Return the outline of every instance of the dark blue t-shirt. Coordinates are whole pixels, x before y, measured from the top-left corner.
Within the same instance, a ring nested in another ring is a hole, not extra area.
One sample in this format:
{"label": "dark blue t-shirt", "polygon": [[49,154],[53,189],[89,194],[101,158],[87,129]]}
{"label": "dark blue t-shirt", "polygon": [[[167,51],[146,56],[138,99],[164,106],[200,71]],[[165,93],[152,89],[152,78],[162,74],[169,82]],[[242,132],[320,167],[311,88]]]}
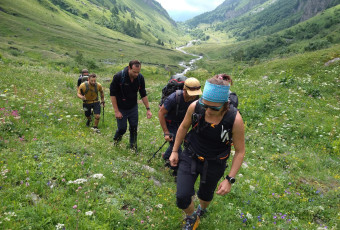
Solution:
{"label": "dark blue t-shirt", "polygon": [[[189,106],[193,101],[186,102],[184,101],[183,90],[180,90],[180,94],[178,95],[179,99],[179,103],[176,102],[176,92],[175,92],[168,96],[164,102],[164,106],[165,108],[168,112],[169,113],[165,116],[166,120],[171,121],[171,123],[178,123],[180,124],[183,120],[185,116],[187,110]],[[176,116],[177,105],[178,107],[178,112]]]}

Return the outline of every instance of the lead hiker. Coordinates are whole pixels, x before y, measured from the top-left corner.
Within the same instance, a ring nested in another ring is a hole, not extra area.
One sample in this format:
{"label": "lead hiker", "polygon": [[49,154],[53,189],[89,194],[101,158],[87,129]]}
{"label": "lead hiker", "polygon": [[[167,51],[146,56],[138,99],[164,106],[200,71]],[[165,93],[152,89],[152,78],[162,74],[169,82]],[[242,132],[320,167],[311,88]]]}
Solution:
{"label": "lead hiker", "polygon": [[[165,141],[169,142],[169,146],[165,152],[163,158],[166,162],[166,166],[170,167],[173,171],[173,175],[176,176],[177,171],[177,167],[174,168],[170,166],[169,162],[169,158],[172,152],[172,151],[178,128],[183,120],[187,110],[190,104],[195,100],[202,94],[200,82],[195,78],[188,78],[183,83],[182,90],[176,90],[165,99],[159,110],[158,115],[160,124],[163,130],[164,136]],[[179,154],[181,153],[181,147],[178,148]]]}
{"label": "lead hiker", "polygon": [[[215,190],[219,181],[223,177],[226,167],[226,162],[230,155],[231,147],[232,142],[235,149],[235,154],[233,158],[230,171],[218,186],[216,194],[221,195],[225,195],[230,192],[232,185],[235,181],[235,177],[242,164],[245,154],[244,124],[241,116],[237,109],[228,100],[231,81],[229,76],[221,73],[206,81],[202,97],[198,101],[194,102],[190,105],[183,121],[179,127],[170,160],[170,164],[174,167],[178,165],[177,180],[177,192],[176,194],[177,206],[185,212],[186,216],[184,229],[196,229],[200,220],[207,211],[209,205],[213,198]],[[192,197],[195,193],[194,186],[198,176],[200,174],[200,183],[197,195],[200,203],[196,211]],[[181,155],[177,154],[183,139],[185,148]],[[193,127],[188,134],[189,127]]]}
{"label": "lead hiker", "polygon": [[[86,126],[89,126],[92,120],[91,115],[93,109],[94,116],[94,120],[95,119],[93,128],[95,132],[100,133],[100,130],[98,129],[98,125],[100,118],[101,109],[100,105],[101,103],[104,108],[105,106],[104,95],[103,88],[100,83],[97,83],[96,80],[97,77],[96,74],[90,74],[89,76],[89,80],[82,83],[79,87],[77,95],[82,101],[83,99],[83,107],[85,114],[87,118]],[[101,100],[101,102],[99,102],[98,97],[98,92],[100,92]]]}
{"label": "lead hiker", "polygon": [[127,129],[127,122],[129,122],[130,140],[130,148],[137,153],[137,136],[138,118],[138,114],[137,93],[138,91],[144,106],[145,104],[147,118],[150,119],[152,116],[147,95],[145,88],[145,83],[143,75],[140,73],[141,69],[141,63],[137,60],[133,60],[129,62],[129,65],[119,72],[114,75],[110,87],[110,98],[114,109],[115,115],[117,122],[117,129],[113,139],[116,146],[121,140]]}

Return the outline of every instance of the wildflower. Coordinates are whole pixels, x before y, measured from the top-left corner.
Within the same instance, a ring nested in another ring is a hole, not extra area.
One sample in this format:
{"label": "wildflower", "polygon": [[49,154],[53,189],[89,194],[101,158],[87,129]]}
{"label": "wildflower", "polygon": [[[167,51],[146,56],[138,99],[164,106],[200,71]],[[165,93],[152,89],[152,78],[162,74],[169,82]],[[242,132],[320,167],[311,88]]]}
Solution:
{"label": "wildflower", "polygon": [[93,211],[88,211],[84,213],[86,214],[84,215],[91,216],[93,215]]}
{"label": "wildflower", "polygon": [[255,187],[251,185],[249,187],[253,192],[255,189]]}
{"label": "wildflower", "polygon": [[104,178],[106,177],[102,175],[104,174],[95,174],[91,176],[93,177],[91,178],[102,179],[100,178]]}
{"label": "wildflower", "polygon": [[57,230],[64,229],[64,224],[59,223],[55,226]]}
{"label": "wildflower", "polygon": [[155,206],[159,208],[161,209],[163,206],[162,204],[158,204],[158,205]]}
{"label": "wildflower", "polygon": [[77,205],[75,205],[74,204],[73,209],[76,209],[77,207]]}
{"label": "wildflower", "polygon": [[141,224],[145,223],[144,222],[144,220],[141,220]]}
{"label": "wildflower", "polygon": [[81,179],[78,179],[74,181],[70,181],[66,184],[82,184],[88,181],[85,179],[79,178]]}
{"label": "wildflower", "polygon": [[248,213],[246,215],[248,219],[252,219],[253,217],[250,213],[246,212]]}

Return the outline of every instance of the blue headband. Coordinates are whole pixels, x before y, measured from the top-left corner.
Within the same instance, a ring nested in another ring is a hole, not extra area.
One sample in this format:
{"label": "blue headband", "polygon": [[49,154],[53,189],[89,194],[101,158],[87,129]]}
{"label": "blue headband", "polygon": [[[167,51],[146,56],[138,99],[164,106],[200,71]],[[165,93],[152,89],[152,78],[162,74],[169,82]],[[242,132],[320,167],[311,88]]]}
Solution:
{"label": "blue headband", "polygon": [[211,84],[210,82],[206,81],[202,97],[203,99],[211,102],[224,103],[228,101],[229,96],[229,92],[230,86],[222,85]]}

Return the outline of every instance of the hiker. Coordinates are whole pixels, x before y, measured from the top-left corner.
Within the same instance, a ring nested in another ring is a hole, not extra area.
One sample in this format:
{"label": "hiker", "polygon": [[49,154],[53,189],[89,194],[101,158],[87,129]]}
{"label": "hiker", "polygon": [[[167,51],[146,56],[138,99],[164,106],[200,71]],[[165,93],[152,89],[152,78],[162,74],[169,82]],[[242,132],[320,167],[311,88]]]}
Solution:
{"label": "hiker", "polygon": [[89,73],[87,69],[83,69],[80,76],[79,77],[77,83],[77,90],[78,92],[79,87],[81,84],[82,83],[86,81],[88,81],[88,77]]}
{"label": "hiker", "polygon": [[[86,126],[89,126],[92,120],[91,115],[92,111],[90,110],[93,110],[94,115],[95,119],[93,128],[95,132],[100,133],[100,130],[98,129],[98,125],[100,118],[101,109],[100,105],[101,103],[104,108],[105,106],[104,95],[103,88],[100,83],[97,83],[96,80],[97,76],[93,73],[89,75],[89,80],[82,83],[79,87],[77,97],[83,100],[83,108],[85,112],[85,115],[87,118]],[[101,100],[101,102],[99,102],[98,97],[98,92],[100,92]]]}
{"label": "hiker", "polygon": [[[187,78],[184,83],[183,90],[177,90],[168,96],[160,108],[158,115],[160,124],[163,130],[164,135],[164,139],[169,142],[169,146],[165,152],[163,158],[166,162],[166,166],[167,166],[174,170],[173,175],[176,176],[177,167],[175,168],[170,167],[169,160],[170,155],[171,155],[177,131],[179,126],[183,120],[187,110],[189,106],[193,101],[198,99],[198,95],[202,94],[200,82],[195,78]],[[179,154],[181,153],[181,147],[178,148]]]}
{"label": "hiker", "polygon": [[114,75],[110,87],[110,98],[114,109],[115,115],[117,122],[117,129],[113,139],[116,146],[121,140],[127,129],[127,122],[129,122],[130,140],[130,149],[134,150],[137,154],[137,135],[138,119],[138,115],[137,92],[139,92],[140,97],[146,108],[146,115],[149,120],[152,116],[147,95],[145,88],[145,83],[143,75],[140,73],[141,69],[141,63],[137,60],[130,61],[128,66]]}
{"label": "hiker", "polygon": [[[177,192],[176,194],[177,206],[184,211],[186,215],[185,222],[185,229],[194,229],[198,226],[200,218],[207,212],[207,208],[212,200],[219,180],[223,177],[226,166],[226,162],[230,154],[232,142],[236,151],[232,161],[231,169],[225,178],[218,186],[216,194],[221,195],[225,195],[230,192],[232,184],[235,182],[235,177],[242,164],[245,153],[244,126],[242,118],[238,111],[228,100],[231,81],[225,74],[220,74],[206,81],[202,96],[198,101],[194,102],[190,105],[183,121],[178,130],[170,160],[171,167],[179,166],[177,174]],[[194,186],[198,176],[200,174],[200,183],[197,195],[200,203],[196,211],[192,197],[195,193]],[[179,147],[184,139],[184,149],[182,154],[178,155]],[[193,127],[188,134],[189,127]]]}

